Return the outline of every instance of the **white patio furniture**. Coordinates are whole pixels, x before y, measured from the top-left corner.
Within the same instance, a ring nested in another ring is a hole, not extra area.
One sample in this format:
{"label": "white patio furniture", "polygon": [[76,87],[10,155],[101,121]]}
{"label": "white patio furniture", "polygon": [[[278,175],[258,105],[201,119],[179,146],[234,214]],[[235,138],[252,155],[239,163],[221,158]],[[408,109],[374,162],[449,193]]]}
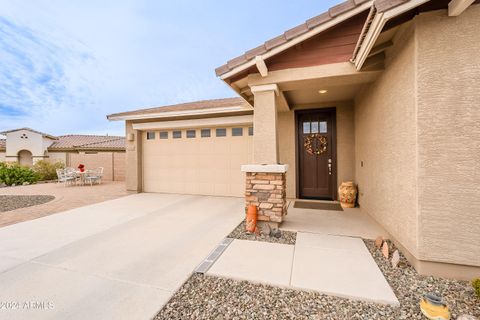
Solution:
{"label": "white patio furniture", "polygon": [[57,176],[58,178],[57,183],[63,183],[64,185],[65,186],[73,184],[77,181],[76,176],[72,175],[69,171],[69,173],[67,173],[66,169],[56,169]]}
{"label": "white patio furniture", "polygon": [[91,186],[96,183],[101,184],[102,179],[103,175],[104,168],[102,167],[97,168],[92,170],[87,170],[84,178],[84,182],[86,183],[90,183]]}

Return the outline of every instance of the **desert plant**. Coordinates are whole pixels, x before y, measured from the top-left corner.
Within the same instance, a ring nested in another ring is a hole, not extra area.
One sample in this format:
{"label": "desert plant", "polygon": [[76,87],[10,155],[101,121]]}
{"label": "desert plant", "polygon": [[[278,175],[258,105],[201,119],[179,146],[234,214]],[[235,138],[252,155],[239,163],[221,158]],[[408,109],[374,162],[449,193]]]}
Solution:
{"label": "desert plant", "polygon": [[42,180],[53,180],[57,179],[57,175],[56,170],[59,169],[64,169],[65,167],[64,163],[62,162],[57,162],[53,163],[49,161],[45,160],[39,160],[34,164],[32,168],[37,174],[39,179]]}
{"label": "desert plant", "polygon": [[30,183],[28,184],[35,183],[38,179],[38,175],[31,169],[27,167],[21,166],[16,163],[0,163],[0,183],[3,183],[8,186],[15,185],[21,185],[25,183]]}
{"label": "desert plant", "polygon": [[478,297],[480,298],[480,278],[475,278],[477,279],[472,280],[472,286],[474,289],[477,296]]}

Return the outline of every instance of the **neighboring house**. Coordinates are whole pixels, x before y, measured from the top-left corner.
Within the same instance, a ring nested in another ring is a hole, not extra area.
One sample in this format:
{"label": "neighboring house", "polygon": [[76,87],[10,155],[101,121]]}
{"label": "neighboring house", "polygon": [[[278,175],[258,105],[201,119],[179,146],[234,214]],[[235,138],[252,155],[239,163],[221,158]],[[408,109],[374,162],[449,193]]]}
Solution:
{"label": "neighboring house", "polygon": [[242,98],[206,101],[109,115],[109,120],[125,120],[127,133],[127,188],[138,191],[245,196],[247,203],[257,203],[260,208],[260,220],[280,223],[286,211],[286,198],[298,198],[336,200],[339,183],[350,180],[358,184],[360,206],[388,231],[391,237],[420,273],[448,276],[479,275],[480,268],[480,5],[472,1],[357,0],[344,2],[217,68],[216,74]]}
{"label": "neighboring house", "polygon": [[6,139],[0,140],[0,161],[17,162],[23,165],[32,166],[37,160],[47,160],[53,162],[62,162],[67,166],[76,167],[80,164],[84,164],[86,168],[104,167],[104,180],[110,180],[121,181],[125,180],[125,138],[116,136],[74,135],[54,136],[27,128],[18,129],[0,132],[0,134],[6,136]]}

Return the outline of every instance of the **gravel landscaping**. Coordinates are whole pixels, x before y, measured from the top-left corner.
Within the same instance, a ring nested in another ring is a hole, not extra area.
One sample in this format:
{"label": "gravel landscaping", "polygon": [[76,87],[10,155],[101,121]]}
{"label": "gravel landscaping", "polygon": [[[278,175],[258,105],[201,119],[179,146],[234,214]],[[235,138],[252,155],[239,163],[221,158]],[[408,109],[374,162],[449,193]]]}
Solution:
{"label": "gravel landscaping", "polygon": [[[175,294],[154,319],[311,319],[328,320],[375,319],[389,320],[408,319],[426,319],[421,313],[418,306],[420,297],[427,292],[440,294],[450,307],[452,314],[452,319],[456,319],[459,315],[466,314],[480,317],[480,299],[476,298],[473,290],[468,282],[456,281],[418,275],[401,254],[399,267],[394,269],[376,248],[373,241],[365,240],[366,245],[390,284],[401,304],[401,308],[339,298],[318,293],[277,287],[198,274],[193,274]],[[234,232],[243,237],[237,227]],[[395,249],[390,242],[391,253]]]}
{"label": "gravel landscaping", "polygon": [[21,208],[29,207],[46,203],[52,201],[56,197],[48,195],[0,195],[0,212],[4,212],[13,210]]}
{"label": "gravel landscaping", "polygon": [[262,232],[254,233],[250,233],[246,231],[246,223],[244,219],[228,236],[230,238],[244,240],[261,241],[265,242],[287,244],[294,245],[296,242],[296,232],[287,231],[279,230],[269,230],[271,231],[268,235],[264,235]]}
{"label": "gravel landscaping", "polygon": [[[428,293],[434,293],[443,297],[450,309],[452,315],[452,319],[456,319],[460,315],[466,314],[480,317],[480,299],[476,297],[473,289],[470,283],[465,281],[458,281],[432,277],[427,277],[419,275],[401,253],[400,256],[400,264],[398,268],[392,268],[389,260],[385,259],[379,250],[376,249],[374,241],[363,240],[394,291],[401,305],[400,313],[397,319],[426,319],[421,313],[418,306],[419,301],[423,294]],[[390,252],[394,252],[395,248],[393,244],[389,242]]]}

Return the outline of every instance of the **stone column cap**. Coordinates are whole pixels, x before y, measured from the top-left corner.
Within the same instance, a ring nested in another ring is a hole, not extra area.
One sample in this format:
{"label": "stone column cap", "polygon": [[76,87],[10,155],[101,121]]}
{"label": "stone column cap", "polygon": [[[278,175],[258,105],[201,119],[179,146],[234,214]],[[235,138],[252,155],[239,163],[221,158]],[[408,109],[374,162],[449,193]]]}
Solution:
{"label": "stone column cap", "polygon": [[241,170],[242,172],[263,173],[283,173],[287,172],[288,168],[288,164],[251,164],[247,165],[243,165],[241,166]]}

